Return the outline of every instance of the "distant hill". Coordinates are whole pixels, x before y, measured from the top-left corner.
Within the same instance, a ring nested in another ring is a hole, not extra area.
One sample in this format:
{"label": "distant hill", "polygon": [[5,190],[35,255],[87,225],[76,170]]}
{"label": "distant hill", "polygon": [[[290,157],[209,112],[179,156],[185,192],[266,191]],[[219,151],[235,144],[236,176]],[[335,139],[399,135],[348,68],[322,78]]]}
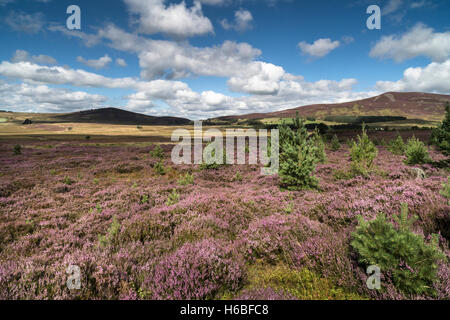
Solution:
{"label": "distant hill", "polygon": [[146,115],[115,108],[103,108],[101,109],[97,109],[58,115],[54,117],[64,122],[93,123],[117,124],[130,125],[182,125],[191,123],[189,119],[176,117],[159,117]]}
{"label": "distant hill", "polygon": [[257,113],[234,116],[228,116],[217,118],[219,120],[254,119],[279,118],[286,118],[295,117],[297,110],[300,116],[305,117],[313,117],[317,119],[324,119],[331,116],[394,116],[405,117],[408,119],[418,119],[432,121],[439,121],[443,118],[445,111],[444,105],[446,101],[450,101],[450,95],[445,95],[425,93],[411,92],[406,93],[402,92],[389,92],[378,96],[361,100],[332,104],[320,104],[304,106],[276,112],[266,113]]}
{"label": "distant hill", "polygon": [[100,108],[102,109],[97,109],[82,111],[71,113],[27,113],[5,112],[0,112],[0,119],[2,116],[5,121],[21,124],[27,119],[29,119],[34,123],[95,123],[106,124],[129,125],[185,125],[190,123],[189,119],[177,117],[164,117],[150,116],[123,110],[116,108]]}

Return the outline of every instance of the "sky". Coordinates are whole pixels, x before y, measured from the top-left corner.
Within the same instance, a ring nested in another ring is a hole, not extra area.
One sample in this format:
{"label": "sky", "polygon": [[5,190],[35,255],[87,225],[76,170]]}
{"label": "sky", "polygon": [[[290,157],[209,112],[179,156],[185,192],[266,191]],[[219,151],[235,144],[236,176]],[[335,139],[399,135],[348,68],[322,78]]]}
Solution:
{"label": "sky", "polygon": [[[155,116],[178,116],[193,119],[203,119],[227,115],[275,111],[317,103],[343,102],[371,97],[388,91],[413,91],[450,94],[450,1],[444,0],[349,0],[317,0],[313,1],[293,0],[94,0],[0,0],[0,110],[26,112],[67,112],[106,107],[115,107]],[[366,22],[371,15],[366,9],[373,4],[381,8],[381,29],[369,29]],[[71,4],[80,7],[80,29],[69,29],[67,21],[74,13],[66,11]]]}

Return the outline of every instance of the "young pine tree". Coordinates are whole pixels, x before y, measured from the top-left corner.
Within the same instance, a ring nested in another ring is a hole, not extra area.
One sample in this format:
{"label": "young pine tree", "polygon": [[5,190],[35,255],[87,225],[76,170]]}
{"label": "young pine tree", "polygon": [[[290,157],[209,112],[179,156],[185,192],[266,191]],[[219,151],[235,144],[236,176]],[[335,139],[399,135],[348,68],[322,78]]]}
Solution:
{"label": "young pine tree", "polygon": [[406,204],[402,204],[401,215],[394,217],[398,226],[396,227],[388,221],[384,214],[379,214],[373,221],[365,221],[360,215],[358,218],[359,224],[352,236],[351,246],[355,249],[358,254],[359,262],[367,266],[374,265],[379,266],[384,275],[391,275],[394,285],[400,290],[408,294],[427,294],[432,296],[434,293],[433,284],[437,279],[437,265],[440,260],[445,259],[445,256],[439,248],[437,235],[433,235],[431,240],[428,244],[423,237],[412,232],[412,226],[418,217],[408,218],[408,209]]}
{"label": "young pine tree", "polygon": [[311,138],[316,148],[316,155],[315,155],[319,163],[325,163],[326,161],[325,143],[324,142],[322,137],[319,132],[319,131],[316,127]]}
{"label": "young pine tree", "polygon": [[350,152],[352,163],[352,170],[354,174],[358,175],[367,176],[372,171],[374,164],[374,160],[378,154],[378,150],[368,136],[366,130],[364,123],[362,129],[362,134],[357,136],[357,141],[353,143]]}
{"label": "young pine tree", "polygon": [[446,104],[445,109],[446,110],[445,117],[442,123],[438,127],[434,129],[432,133],[431,142],[435,145],[446,155],[450,155],[450,104],[447,100]]}
{"label": "young pine tree", "polygon": [[333,151],[337,151],[339,150],[341,146],[338,138],[336,134],[334,134],[331,141],[331,148]]}
{"label": "young pine tree", "polygon": [[407,158],[405,162],[410,165],[421,164],[429,162],[431,159],[429,155],[428,150],[424,143],[418,139],[414,136],[408,140],[406,146],[405,151],[406,149],[405,154]]}
{"label": "young pine tree", "polygon": [[390,141],[389,143],[388,150],[394,154],[397,155],[404,155],[406,148],[406,146],[401,136],[399,134],[396,139]]}
{"label": "young pine tree", "polygon": [[279,173],[282,185],[290,190],[294,190],[309,189],[317,187],[318,183],[318,179],[313,175],[318,161],[317,156],[317,148],[314,143],[313,139],[308,139],[308,134],[304,122],[297,113],[296,118],[293,119],[293,129],[284,122],[279,126],[280,140],[280,166]]}

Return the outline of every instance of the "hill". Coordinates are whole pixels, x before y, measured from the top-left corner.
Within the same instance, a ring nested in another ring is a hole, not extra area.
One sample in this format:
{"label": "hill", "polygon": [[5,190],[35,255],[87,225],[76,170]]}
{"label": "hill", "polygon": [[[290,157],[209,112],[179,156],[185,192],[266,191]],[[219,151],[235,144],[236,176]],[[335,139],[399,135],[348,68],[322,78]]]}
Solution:
{"label": "hill", "polygon": [[105,108],[101,109],[97,109],[77,112],[73,113],[58,115],[54,118],[60,119],[65,122],[92,123],[123,124],[132,125],[182,125],[190,123],[189,119],[174,117],[159,117],[146,115],[115,108]]}
{"label": "hill", "polygon": [[319,104],[303,106],[276,112],[266,113],[257,113],[234,116],[225,116],[216,119],[221,121],[244,119],[290,118],[295,116],[297,111],[303,117],[310,117],[323,120],[328,117],[339,116],[385,116],[404,117],[408,119],[417,119],[429,121],[439,121],[443,118],[445,111],[444,105],[446,101],[450,101],[450,95],[412,92],[389,92],[374,97],[361,100],[332,104]]}
{"label": "hill", "polygon": [[0,118],[2,118],[9,122],[13,122],[22,123],[24,120],[29,119],[34,123],[93,123],[106,124],[129,125],[183,125],[191,123],[189,119],[176,117],[159,117],[146,115],[132,112],[116,108],[103,108],[69,113],[49,114],[29,113],[0,112]]}

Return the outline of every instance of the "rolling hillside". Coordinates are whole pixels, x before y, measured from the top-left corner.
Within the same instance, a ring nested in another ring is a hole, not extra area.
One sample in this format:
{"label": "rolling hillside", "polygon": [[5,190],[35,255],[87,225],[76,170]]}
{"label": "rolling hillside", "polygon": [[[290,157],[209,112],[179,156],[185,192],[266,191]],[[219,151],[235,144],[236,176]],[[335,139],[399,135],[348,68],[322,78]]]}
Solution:
{"label": "rolling hillside", "polygon": [[129,125],[182,125],[189,124],[190,120],[185,118],[171,117],[162,117],[150,116],[114,108],[104,108],[102,109],[96,109],[71,113],[50,114],[28,113],[0,112],[0,118],[4,119],[4,122],[9,122],[22,123],[24,120],[29,119],[34,123],[93,123],[106,124]]}
{"label": "rolling hillside", "polygon": [[450,101],[450,95],[446,95],[410,92],[411,93],[395,92],[389,92],[378,96],[361,100],[346,102],[347,103],[309,105],[281,111],[269,113],[257,113],[235,116],[228,116],[217,118],[221,120],[246,119],[288,118],[295,116],[297,110],[302,117],[313,117],[317,119],[323,119],[330,116],[396,116],[405,117],[408,119],[417,119],[431,121],[440,121],[444,115],[444,105],[446,101]]}

